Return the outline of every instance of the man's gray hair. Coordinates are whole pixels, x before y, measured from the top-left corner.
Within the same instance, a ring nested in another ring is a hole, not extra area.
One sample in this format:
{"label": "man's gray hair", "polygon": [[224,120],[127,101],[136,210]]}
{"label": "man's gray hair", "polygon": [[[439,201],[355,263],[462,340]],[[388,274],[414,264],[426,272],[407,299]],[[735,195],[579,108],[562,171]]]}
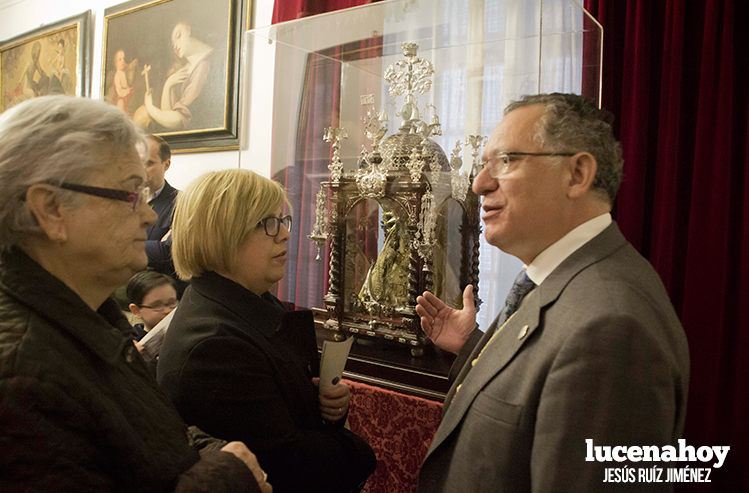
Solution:
{"label": "man's gray hair", "polygon": [[[15,245],[20,245],[28,236],[42,234],[38,223],[24,201],[27,188],[36,183],[58,184],[64,182],[87,184],[95,173],[105,170],[121,156],[134,152],[137,145],[147,146],[142,133],[127,115],[115,106],[91,99],[66,96],[46,96],[23,102],[0,115],[0,250],[4,251]],[[58,197],[63,204],[74,205],[80,198],[80,194],[60,189]]]}
{"label": "man's gray hair", "polygon": [[609,112],[599,108],[589,99],[579,95],[556,93],[525,96],[522,100],[511,103],[505,110],[505,115],[519,108],[532,105],[541,104],[547,108],[545,114],[541,119],[539,131],[544,130],[538,135],[546,150],[565,153],[589,152],[597,161],[597,171],[591,188],[599,193],[602,198],[613,204],[622,179],[623,161],[621,146],[614,137],[612,129],[613,115]]}

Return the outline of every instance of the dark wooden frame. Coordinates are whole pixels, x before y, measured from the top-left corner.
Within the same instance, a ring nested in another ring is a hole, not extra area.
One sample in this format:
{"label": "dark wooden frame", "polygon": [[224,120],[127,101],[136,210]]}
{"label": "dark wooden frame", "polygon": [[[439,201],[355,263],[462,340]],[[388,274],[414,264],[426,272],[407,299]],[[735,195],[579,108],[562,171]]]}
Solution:
{"label": "dark wooden frame", "polygon": [[[157,131],[170,145],[175,153],[227,150],[239,149],[239,93],[241,40],[245,25],[245,19],[250,17],[251,1],[239,0],[225,0],[229,7],[229,18],[224,20],[228,25],[226,41],[226,93],[223,99],[224,120],[223,125],[212,128],[201,128],[167,131]],[[193,18],[199,18],[202,12],[208,13],[215,8],[215,3],[202,0],[134,0],[106,9],[104,19],[104,28],[102,58],[102,82],[101,99],[105,98],[107,78],[107,70],[111,64],[114,53],[107,58],[108,43],[111,38],[112,30],[116,28],[113,24],[118,17],[137,14],[143,10],[167,3],[173,3],[190,11]],[[154,22],[151,26],[155,28],[161,22],[170,33],[173,26],[165,20]],[[174,18],[168,20],[173,24]]]}
{"label": "dark wooden frame", "polygon": [[[39,39],[73,27],[77,26],[76,71],[78,82],[76,86],[76,96],[90,97],[91,86],[92,36],[91,9],[82,13],[40,27],[4,41],[0,42],[0,98],[8,91],[2,85],[2,75],[3,67],[2,54],[7,51],[35,41]],[[0,105],[0,112],[4,111],[4,105]]]}

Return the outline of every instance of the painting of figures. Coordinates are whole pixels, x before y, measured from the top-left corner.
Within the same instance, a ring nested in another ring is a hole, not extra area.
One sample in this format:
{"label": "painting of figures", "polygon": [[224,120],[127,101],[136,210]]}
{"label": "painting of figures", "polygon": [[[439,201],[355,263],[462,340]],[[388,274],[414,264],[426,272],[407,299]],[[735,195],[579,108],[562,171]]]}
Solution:
{"label": "painting of figures", "polygon": [[132,2],[107,10],[105,22],[102,74],[102,98],[131,116],[138,126],[151,133],[160,134],[173,143],[210,139],[211,134],[225,135],[236,132],[230,125],[236,119],[232,114],[236,109],[235,99],[237,90],[235,61],[239,39],[235,23],[238,17],[239,3],[235,0],[215,0],[208,2],[197,0],[161,0],[153,2]]}
{"label": "painting of figures", "polygon": [[81,16],[65,20],[48,27],[41,28],[3,43],[0,47],[0,113],[28,99],[52,94],[83,95],[88,85],[83,79],[88,72],[85,68],[85,49],[87,30],[89,11]]}

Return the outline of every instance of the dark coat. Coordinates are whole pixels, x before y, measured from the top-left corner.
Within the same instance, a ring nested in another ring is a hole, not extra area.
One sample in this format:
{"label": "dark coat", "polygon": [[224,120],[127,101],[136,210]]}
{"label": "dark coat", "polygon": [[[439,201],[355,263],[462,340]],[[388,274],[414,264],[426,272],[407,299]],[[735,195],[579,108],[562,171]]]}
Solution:
{"label": "dark coat", "polygon": [[200,455],[188,440],[187,428],[165,395],[160,391],[130,339],[130,326],[114,301],[109,299],[95,313],[71,290],[19,250],[3,254],[0,263],[0,491],[7,492],[231,492],[260,491],[249,469],[233,455],[215,450]]}
{"label": "dark coat", "polygon": [[158,367],[158,380],[186,421],[219,438],[244,441],[257,457],[276,493],[329,493],[357,491],[377,465],[374,453],[365,441],[342,427],[343,423],[325,424],[318,409],[317,389],[311,384],[311,378],[318,375],[319,365],[312,315],[309,311],[286,312],[280,302],[267,292],[261,298],[233,282],[210,271],[193,280],[176,312],[164,341]]}
{"label": "dark coat", "polygon": [[156,223],[147,229],[146,251],[149,266],[156,271],[168,275],[176,280],[178,297],[181,297],[188,284],[177,277],[171,255],[172,241],[171,235],[167,240],[162,242],[161,239],[168,233],[172,226],[175,201],[179,191],[165,181],[164,186],[160,194],[150,205],[158,217]]}
{"label": "dark coat", "polygon": [[150,204],[153,210],[157,213],[158,217],[156,223],[147,229],[146,253],[149,259],[149,266],[162,273],[170,274],[173,270],[173,266],[171,256],[171,240],[160,241],[171,228],[172,224],[174,205],[178,190],[165,181],[163,189],[157,198]]}

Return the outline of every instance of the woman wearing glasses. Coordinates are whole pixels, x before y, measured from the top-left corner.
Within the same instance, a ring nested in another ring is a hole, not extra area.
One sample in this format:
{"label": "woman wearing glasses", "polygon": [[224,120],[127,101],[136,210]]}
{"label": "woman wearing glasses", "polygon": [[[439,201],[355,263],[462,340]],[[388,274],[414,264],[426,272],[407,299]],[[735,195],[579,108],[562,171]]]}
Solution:
{"label": "woman wearing glasses", "polygon": [[242,444],[211,441],[200,451],[189,441],[187,428],[153,379],[131,341],[131,327],[109,294],[148,263],[144,248],[147,227],[157,218],[146,202],[145,169],[136,147],[145,142],[132,122],[118,108],[85,98],[51,96],[30,100],[0,115],[0,388],[0,491],[203,492],[260,491],[253,473],[262,484],[264,493],[271,492],[255,459]]}
{"label": "woman wearing glasses", "polygon": [[198,178],[177,198],[172,229],[173,240],[172,253],[177,274],[191,283],[177,308],[163,344],[158,367],[158,380],[186,421],[219,438],[244,441],[253,450],[277,493],[357,492],[377,464],[369,444],[343,427],[349,404],[349,387],[342,382],[325,395],[318,395],[316,381],[319,365],[312,315],[309,311],[287,312],[279,300],[267,291],[284,276],[291,217],[282,213],[287,200],[281,185],[249,171],[236,169],[209,173]]}

